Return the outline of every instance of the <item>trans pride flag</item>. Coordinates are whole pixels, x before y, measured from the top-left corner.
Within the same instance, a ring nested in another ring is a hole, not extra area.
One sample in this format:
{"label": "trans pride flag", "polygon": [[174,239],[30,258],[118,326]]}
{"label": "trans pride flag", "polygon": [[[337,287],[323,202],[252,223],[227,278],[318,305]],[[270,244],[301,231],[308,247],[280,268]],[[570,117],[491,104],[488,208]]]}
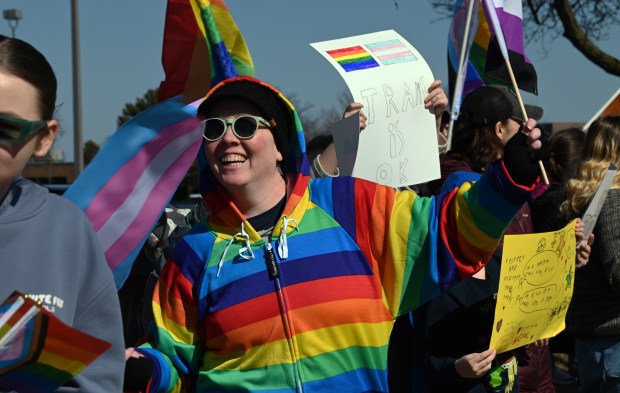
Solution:
{"label": "trans pride flag", "polygon": [[375,54],[382,64],[386,65],[397,64],[417,60],[416,56],[400,41],[397,39],[367,44],[366,47]]}
{"label": "trans pride flag", "polygon": [[144,111],[121,126],[64,194],[84,211],[91,222],[98,236],[110,268],[113,272],[117,288],[122,286],[147,236],[194,160],[201,143],[201,132],[198,121],[195,117],[197,103],[186,106],[179,95]]}
{"label": "trans pride flag", "polygon": [[[460,106],[460,99],[480,86],[493,83],[510,84],[510,80],[504,58],[500,49],[503,45],[507,50],[508,56],[519,88],[537,94],[537,77],[533,66],[524,53],[522,13],[522,7],[521,0],[483,0],[482,4],[477,0],[458,0],[455,6],[455,10],[449,33],[448,46],[448,63],[450,96],[457,113]],[[463,46],[463,38],[466,27],[466,15],[470,1],[474,1],[474,10],[469,27],[470,39],[465,49],[466,53],[465,62],[463,70],[464,74],[462,86],[456,86],[456,79],[459,62],[459,56]],[[494,34],[488,22],[493,15],[497,15],[501,29],[500,34]]]}
{"label": "trans pride flag", "polygon": [[241,34],[226,5],[223,0],[168,0],[163,41],[162,62],[166,77],[159,87],[159,101],[183,93],[188,103],[204,97],[210,88],[225,79],[239,75],[255,75],[253,63],[249,51]]}

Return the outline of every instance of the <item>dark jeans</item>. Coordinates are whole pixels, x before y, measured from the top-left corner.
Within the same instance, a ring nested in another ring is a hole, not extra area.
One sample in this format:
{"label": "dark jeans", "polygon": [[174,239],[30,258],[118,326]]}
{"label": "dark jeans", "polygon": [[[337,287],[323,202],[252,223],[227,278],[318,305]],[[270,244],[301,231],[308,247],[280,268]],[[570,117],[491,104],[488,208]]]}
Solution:
{"label": "dark jeans", "polygon": [[581,339],[575,338],[575,350],[578,364],[579,380],[579,386],[578,390],[580,393],[591,392],[620,392],[620,338],[588,339]]}

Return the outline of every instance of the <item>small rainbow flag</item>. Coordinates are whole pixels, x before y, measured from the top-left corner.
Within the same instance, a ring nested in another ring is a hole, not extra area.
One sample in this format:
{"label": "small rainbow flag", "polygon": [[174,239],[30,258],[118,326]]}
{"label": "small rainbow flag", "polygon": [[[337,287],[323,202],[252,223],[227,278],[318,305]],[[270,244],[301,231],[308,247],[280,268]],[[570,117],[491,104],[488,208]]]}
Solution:
{"label": "small rainbow flag", "polygon": [[375,59],[361,46],[351,47],[327,51],[328,54],[347,72],[356,71],[370,68],[379,67],[379,65]]}
{"label": "small rainbow flag", "polygon": [[416,61],[417,57],[398,39],[364,45],[385,65],[389,65],[412,61]]}
{"label": "small rainbow flag", "polygon": [[0,389],[21,392],[53,392],[77,375],[89,364],[111,347],[111,344],[82,332],[65,324],[30,298],[16,291],[0,306]]}

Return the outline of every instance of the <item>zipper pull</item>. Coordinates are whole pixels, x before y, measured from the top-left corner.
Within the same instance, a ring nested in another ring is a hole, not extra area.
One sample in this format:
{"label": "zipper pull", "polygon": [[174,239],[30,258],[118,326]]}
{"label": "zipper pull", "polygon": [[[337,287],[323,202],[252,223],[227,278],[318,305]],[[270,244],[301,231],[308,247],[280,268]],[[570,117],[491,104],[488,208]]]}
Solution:
{"label": "zipper pull", "polygon": [[267,270],[268,270],[270,278],[273,279],[280,276],[279,266],[277,262],[276,257],[271,244],[267,242],[266,247],[266,254],[265,252]]}

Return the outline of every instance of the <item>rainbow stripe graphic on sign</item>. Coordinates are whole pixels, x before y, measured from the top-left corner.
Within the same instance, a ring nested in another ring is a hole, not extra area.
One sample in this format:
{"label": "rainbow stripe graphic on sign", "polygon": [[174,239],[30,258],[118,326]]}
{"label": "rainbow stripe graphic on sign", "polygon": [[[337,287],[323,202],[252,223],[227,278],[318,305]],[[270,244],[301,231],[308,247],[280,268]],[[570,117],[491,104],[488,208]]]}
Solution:
{"label": "rainbow stripe graphic on sign", "polygon": [[380,65],[375,60],[362,46],[351,47],[327,51],[328,54],[347,72],[348,72],[377,67]]}
{"label": "rainbow stripe graphic on sign", "polygon": [[380,60],[383,65],[389,65],[412,61],[416,61],[417,57],[400,41],[395,39],[376,43],[368,44],[365,46]]}

